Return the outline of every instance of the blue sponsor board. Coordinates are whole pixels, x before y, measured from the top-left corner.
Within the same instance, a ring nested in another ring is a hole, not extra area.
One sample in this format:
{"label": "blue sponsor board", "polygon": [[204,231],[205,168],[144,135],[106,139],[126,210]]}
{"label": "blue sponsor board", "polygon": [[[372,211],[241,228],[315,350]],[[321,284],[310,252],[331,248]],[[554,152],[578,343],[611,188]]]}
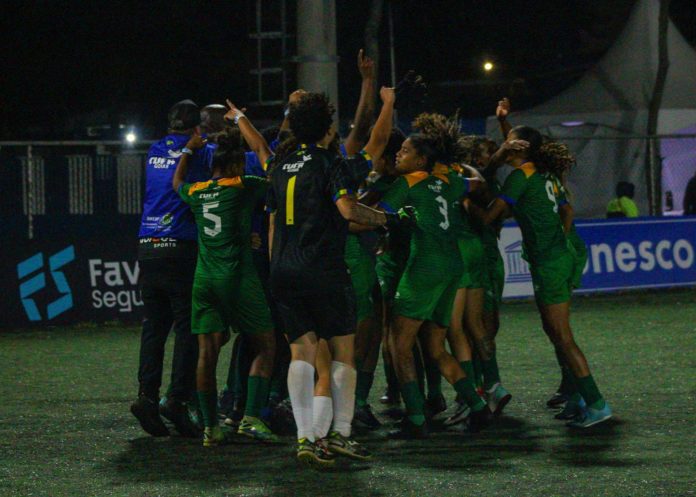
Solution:
{"label": "blue sponsor board", "polygon": [[621,220],[614,219],[583,221],[576,221],[577,231],[588,247],[588,260],[583,276],[581,292],[607,291],[632,288],[652,288],[696,285],[696,216],[675,218],[641,218]]}
{"label": "blue sponsor board", "polygon": [[[696,286],[696,217],[576,220],[577,231],[586,244],[588,251],[588,260],[583,273],[582,286],[577,292],[588,293],[630,289],[690,286]],[[521,233],[515,223],[506,223],[502,231],[499,246],[505,265],[506,275],[504,293],[505,298],[528,297],[534,295],[528,263],[523,259]]]}

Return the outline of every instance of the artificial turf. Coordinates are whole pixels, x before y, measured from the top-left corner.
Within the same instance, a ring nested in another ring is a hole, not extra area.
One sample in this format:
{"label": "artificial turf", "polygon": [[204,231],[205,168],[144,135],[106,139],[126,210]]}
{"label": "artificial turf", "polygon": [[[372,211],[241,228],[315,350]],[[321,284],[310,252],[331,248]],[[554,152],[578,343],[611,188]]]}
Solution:
{"label": "artificial turf", "polygon": [[[245,443],[205,450],[199,441],[175,437],[155,439],[145,435],[127,410],[135,395],[139,332],[135,326],[85,326],[44,330],[18,330],[0,333],[0,496],[268,496],[272,495],[429,496],[617,496],[696,495],[696,410],[694,402],[696,382],[696,291],[686,291],[576,298],[572,320],[576,337],[588,357],[593,373],[615,413],[615,419],[588,432],[570,432],[544,405],[560,379],[552,350],[542,332],[532,303],[504,304],[498,350],[503,382],[514,396],[503,417],[483,434],[436,432],[426,441],[385,441],[378,431],[362,438],[377,457],[372,464],[344,463],[327,473],[298,467],[293,456],[294,446],[290,437],[277,447]],[[380,366],[371,397],[374,408],[385,384]],[[450,403],[454,393],[445,386]],[[226,372],[219,368],[221,383]]]}

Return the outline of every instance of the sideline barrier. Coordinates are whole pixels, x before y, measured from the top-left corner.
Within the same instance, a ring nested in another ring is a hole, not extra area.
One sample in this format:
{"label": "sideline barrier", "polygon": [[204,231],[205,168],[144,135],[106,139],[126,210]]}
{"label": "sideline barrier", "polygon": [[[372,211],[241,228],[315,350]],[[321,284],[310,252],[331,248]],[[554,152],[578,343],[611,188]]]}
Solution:
{"label": "sideline barrier", "polygon": [[[696,216],[668,218],[653,218],[576,220],[577,231],[588,247],[588,260],[583,273],[582,287],[577,293],[593,293],[632,289],[689,286],[696,286]],[[528,265],[522,257],[521,233],[517,225],[513,223],[504,225],[499,242],[499,247],[504,260],[506,273],[504,298],[533,297],[533,289]]]}
{"label": "sideline barrier", "polygon": [[[62,229],[62,236],[55,232],[47,239],[29,241],[10,239],[0,272],[0,281],[3,297],[0,301],[0,328],[72,324],[80,322],[100,322],[114,320],[137,322],[142,316],[142,303],[137,285],[139,270],[136,260],[137,243],[132,233],[137,233],[137,222],[123,224],[108,238],[79,235]],[[674,218],[640,218],[633,220],[589,220],[576,222],[578,231],[587,244],[589,257],[583,278],[583,287],[579,292],[588,293],[629,289],[687,286],[696,286],[696,217]],[[505,298],[531,297],[533,292],[529,267],[522,257],[521,236],[516,224],[505,224],[499,244],[506,268]]]}

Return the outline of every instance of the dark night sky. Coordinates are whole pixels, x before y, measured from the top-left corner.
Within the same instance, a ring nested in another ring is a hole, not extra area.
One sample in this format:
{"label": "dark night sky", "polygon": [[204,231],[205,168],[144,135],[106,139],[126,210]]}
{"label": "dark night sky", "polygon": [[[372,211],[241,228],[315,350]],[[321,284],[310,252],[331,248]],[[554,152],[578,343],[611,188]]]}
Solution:
{"label": "dark night sky", "polygon": [[[179,99],[192,98],[201,104],[220,101],[228,95],[241,104],[252,99],[249,72],[255,48],[247,36],[254,0],[165,2],[65,2],[29,0],[21,2],[4,2],[0,27],[4,41],[2,53],[3,90],[0,94],[0,138],[59,138],[80,136],[85,124],[120,122],[147,128],[153,136],[163,132],[167,107]],[[619,33],[634,0],[501,1],[426,1],[404,0],[394,2],[397,73],[413,68],[421,72],[431,84],[430,106],[449,114],[460,108],[463,116],[475,117],[490,114],[499,96],[509,93],[520,107],[532,105],[554,95],[577,79],[588,66],[597,61]],[[362,45],[369,0],[337,0],[339,67],[342,118],[350,115],[356,102],[359,80],[354,67],[355,54]],[[690,42],[696,45],[696,4],[691,0],[673,0],[671,17]],[[388,82],[386,17],[381,34],[383,82]],[[488,85],[446,87],[445,81],[488,78]],[[479,66],[486,55],[496,63],[496,74],[484,76]],[[251,109],[256,117],[278,115],[279,109]],[[287,0],[291,10],[296,2]]]}

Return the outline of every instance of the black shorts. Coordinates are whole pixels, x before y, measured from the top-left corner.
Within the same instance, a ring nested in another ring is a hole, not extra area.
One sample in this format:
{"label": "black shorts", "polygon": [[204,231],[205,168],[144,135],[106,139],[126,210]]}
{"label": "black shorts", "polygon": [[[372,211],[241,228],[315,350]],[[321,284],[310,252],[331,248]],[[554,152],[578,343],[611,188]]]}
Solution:
{"label": "black shorts", "polygon": [[319,293],[306,295],[298,295],[274,294],[279,313],[285,324],[285,331],[291,343],[308,332],[312,331],[316,333],[318,337],[328,340],[333,337],[354,334],[357,325],[355,293],[351,284]]}

